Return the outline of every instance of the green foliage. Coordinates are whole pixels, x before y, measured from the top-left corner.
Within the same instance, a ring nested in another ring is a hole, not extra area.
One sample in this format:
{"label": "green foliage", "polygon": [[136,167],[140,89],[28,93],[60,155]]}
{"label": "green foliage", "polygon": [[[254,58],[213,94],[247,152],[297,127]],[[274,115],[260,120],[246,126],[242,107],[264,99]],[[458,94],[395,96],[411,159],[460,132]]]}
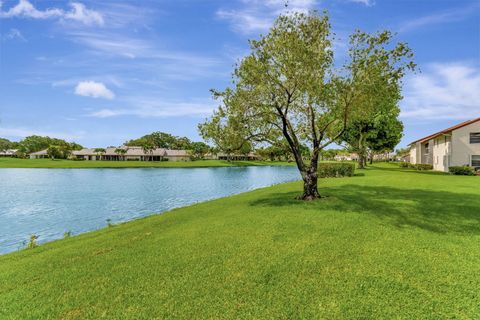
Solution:
{"label": "green foliage", "polygon": [[281,141],[270,145],[266,147],[257,148],[255,152],[265,159],[269,159],[271,161],[291,161],[293,157],[290,147],[283,141]]}
{"label": "green foliage", "polygon": [[337,155],[339,154],[340,150],[334,149],[326,149],[328,150],[323,150],[320,152],[320,156],[322,160],[334,160]]}
{"label": "green foliage", "polygon": [[414,167],[417,170],[422,171],[429,170],[433,170],[433,165],[429,164],[415,164]]}
{"label": "green foliage", "polygon": [[408,162],[402,162],[398,163],[399,167],[404,168],[409,168],[414,169],[420,171],[433,170],[433,165],[429,164],[412,164]]}
{"label": "green foliage", "polygon": [[68,231],[63,234],[63,238],[66,238],[64,239],[69,238],[72,236],[72,232],[70,231]]}
{"label": "green foliage", "polygon": [[410,149],[408,148],[401,148],[396,150],[396,155],[400,157],[403,157],[409,155],[410,151]]}
{"label": "green foliage", "polygon": [[9,140],[4,138],[0,138],[0,151],[4,151],[10,149],[14,149],[14,143]]}
{"label": "green foliage", "polygon": [[60,139],[39,136],[33,135],[34,136],[29,136],[19,142],[18,143],[18,147],[20,151],[27,154],[29,153],[36,152],[42,150],[47,149],[51,146],[55,146],[60,148],[63,150],[81,150],[82,146],[74,142],[69,143],[64,140]]}
{"label": "green foliage", "polygon": [[161,132],[153,132],[153,133],[145,135],[137,139],[133,139],[126,142],[125,143],[126,146],[137,146],[146,147],[147,149],[154,148],[161,148],[177,150],[191,150],[196,156],[201,157],[210,150],[204,151],[210,147],[202,142],[193,142],[186,137],[180,137],[172,135],[167,133]]}
{"label": "green foliage", "polygon": [[282,139],[288,144],[305,184],[303,199],[308,200],[318,198],[316,171],[320,153],[326,147],[340,138],[351,121],[369,119],[378,114],[389,115],[400,98],[401,80],[406,70],[414,68],[411,50],[403,43],[399,43],[390,50],[392,34],[387,31],[372,35],[358,31],[351,36],[348,61],[340,70],[335,66],[330,22],[327,14],[309,13],[291,13],[278,17],[269,32],[257,40],[250,40],[251,52],[238,64],[233,73],[231,86],[222,91],[213,90],[213,97],[219,100],[220,105],[212,117],[198,126],[202,138],[212,142],[222,150],[239,150],[245,140],[254,144],[275,143]]}
{"label": "green foliage", "polygon": [[336,177],[350,177],[354,175],[355,169],[355,164],[351,163],[343,162],[338,162],[336,163],[320,163],[318,167],[318,173],[319,177],[323,178]]}
{"label": "green foliage", "polygon": [[404,168],[414,168],[414,165],[409,162],[399,162],[399,167]]}
{"label": "green foliage", "polygon": [[449,168],[449,172],[454,175],[464,175],[471,176],[475,175],[475,171],[473,167],[465,166],[450,166]]}
{"label": "green foliage", "polygon": [[203,159],[206,154],[211,150],[210,146],[203,142],[191,142],[189,149],[186,149],[191,151],[191,153],[192,157],[194,160]]}

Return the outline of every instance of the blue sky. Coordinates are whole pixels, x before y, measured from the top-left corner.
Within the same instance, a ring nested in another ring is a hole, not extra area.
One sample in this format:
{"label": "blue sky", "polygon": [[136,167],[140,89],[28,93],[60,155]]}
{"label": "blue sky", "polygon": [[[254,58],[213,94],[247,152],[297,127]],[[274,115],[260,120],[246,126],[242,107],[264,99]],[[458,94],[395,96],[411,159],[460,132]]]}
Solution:
{"label": "blue sky", "polygon": [[[198,140],[197,125],[216,107],[209,94],[211,88],[221,89],[228,85],[233,64],[248,52],[248,40],[267,30],[275,17],[284,10],[284,0],[201,1],[197,0],[119,1],[64,1],[6,0],[0,6],[0,136],[16,140],[31,134],[47,135],[73,140],[89,147],[115,145],[153,131],[164,131]],[[289,0],[289,10],[328,9],[337,38],[335,45],[336,57],[340,63],[344,59],[348,35],[357,28],[371,32],[388,29],[398,33],[395,39],[408,42],[413,49],[421,72],[406,78],[401,118],[405,125],[405,135],[401,145],[464,120],[480,117],[480,1],[409,0]]]}

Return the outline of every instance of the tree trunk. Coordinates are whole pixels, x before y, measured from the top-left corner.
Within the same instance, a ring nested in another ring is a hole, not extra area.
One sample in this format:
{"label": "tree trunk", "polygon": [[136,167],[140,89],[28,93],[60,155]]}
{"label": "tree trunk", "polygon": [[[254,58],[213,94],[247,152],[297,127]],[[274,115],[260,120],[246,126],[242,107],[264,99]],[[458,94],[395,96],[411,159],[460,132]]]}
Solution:
{"label": "tree trunk", "polygon": [[358,155],[358,168],[361,169],[365,169],[365,154],[364,156],[363,152],[359,152]]}
{"label": "tree trunk", "polygon": [[358,143],[358,168],[361,169],[365,169],[366,165],[366,153],[364,139],[364,134],[362,133],[360,133],[360,135]]}
{"label": "tree trunk", "polygon": [[306,172],[302,172],[302,177],[304,184],[304,190],[302,196],[298,199],[310,201],[320,198],[321,198],[317,185],[318,183],[318,175],[317,170],[310,170],[313,168],[311,168]]}
{"label": "tree trunk", "polygon": [[370,165],[374,164],[373,163],[373,156],[374,158],[373,152],[370,156]]}

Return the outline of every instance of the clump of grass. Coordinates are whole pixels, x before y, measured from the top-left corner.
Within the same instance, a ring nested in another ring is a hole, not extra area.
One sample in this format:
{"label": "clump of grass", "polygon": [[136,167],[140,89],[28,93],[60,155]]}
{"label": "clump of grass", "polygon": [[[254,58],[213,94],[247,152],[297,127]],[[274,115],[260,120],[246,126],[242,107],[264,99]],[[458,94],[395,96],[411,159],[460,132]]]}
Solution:
{"label": "clump of grass", "polygon": [[63,238],[66,238],[64,239],[69,238],[72,236],[72,232],[70,231],[68,231],[63,234]]}
{"label": "clump of grass", "polygon": [[110,218],[108,219],[106,219],[107,225],[108,227],[112,227],[115,225],[111,222],[112,220]]}
{"label": "clump of grass", "polygon": [[27,249],[32,249],[38,247],[37,239],[40,237],[34,234],[30,236],[30,239],[27,245]]}

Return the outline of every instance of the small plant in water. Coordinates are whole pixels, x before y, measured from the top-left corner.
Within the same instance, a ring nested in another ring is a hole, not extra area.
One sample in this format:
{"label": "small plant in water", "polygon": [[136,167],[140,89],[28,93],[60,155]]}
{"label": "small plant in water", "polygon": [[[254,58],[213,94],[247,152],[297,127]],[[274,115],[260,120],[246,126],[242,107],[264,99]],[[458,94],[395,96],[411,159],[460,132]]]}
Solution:
{"label": "small plant in water", "polygon": [[27,245],[27,249],[32,249],[38,246],[37,240],[39,237],[39,236],[32,234],[34,235],[31,235],[30,239]]}
{"label": "small plant in water", "polygon": [[115,225],[112,224],[111,219],[106,219],[107,225],[108,227],[112,227]]}
{"label": "small plant in water", "polygon": [[68,231],[64,233],[63,237],[66,238],[70,238],[72,236],[72,232],[70,231]]}

